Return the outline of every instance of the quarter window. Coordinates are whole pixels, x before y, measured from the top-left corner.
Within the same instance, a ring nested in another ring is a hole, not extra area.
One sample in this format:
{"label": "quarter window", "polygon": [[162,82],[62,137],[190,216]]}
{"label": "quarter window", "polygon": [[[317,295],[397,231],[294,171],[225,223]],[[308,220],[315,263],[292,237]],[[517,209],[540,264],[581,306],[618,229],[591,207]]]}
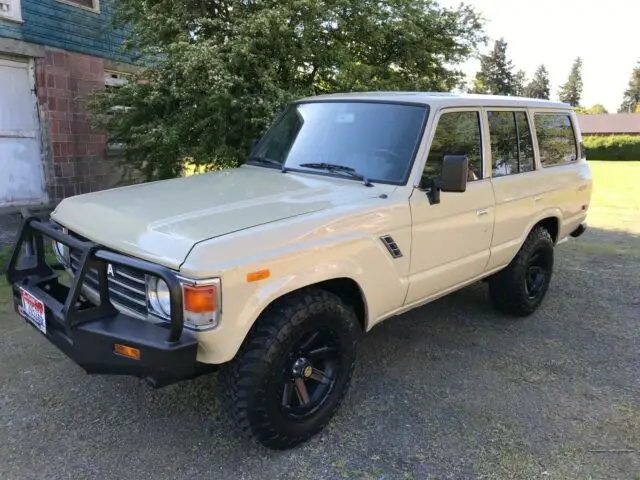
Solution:
{"label": "quarter window", "polygon": [[535,126],[539,149],[541,162],[544,167],[559,165],[576,161],[578,157],[575,136],[571,121],[570,116],[565,114],[535,114]]}
{"label": "quarter window", "polygon": [[532,140],[528,122],[525,112],[489,111],[488,115],[492,157],[492,176],[496,177],[532,171],[534,169],[533,148]]}
{"label": "quarter window", "polygon": [[455,112],[443,113],[440,117],[431,145],[423,176],[432,179],[439,177],[441,173],[444,155],[466,155],[469,163],[468,180],[472,181],[482,179],[483,175],[482,162],[482,146],[479,113],[474,111],[465,111],[463,112]]}

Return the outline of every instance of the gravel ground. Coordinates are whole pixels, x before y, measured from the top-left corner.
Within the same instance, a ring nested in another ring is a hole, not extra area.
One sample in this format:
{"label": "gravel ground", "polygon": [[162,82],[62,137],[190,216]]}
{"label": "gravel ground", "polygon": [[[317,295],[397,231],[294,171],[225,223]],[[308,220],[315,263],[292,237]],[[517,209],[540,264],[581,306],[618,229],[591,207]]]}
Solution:
{"label": "gravel ground", "polygon": [[345,403],[326,431],[302,447],[286,452],[270,452],[241,440],[229,426],[217,400],[215,374],[157,390],[134,378],[88,376],[5,306],[0,315],[0,479],[125,478],[307,479],[314,478],[427,479],[493,478],[498,479],[640,479],[640,292],[640,236],[596,229],[558,247],[556,272],[543,307],[530,318],[514,321],[495,313],[488,304],[484,284],[473,286],[377,327],[362,341],[354,383]]}

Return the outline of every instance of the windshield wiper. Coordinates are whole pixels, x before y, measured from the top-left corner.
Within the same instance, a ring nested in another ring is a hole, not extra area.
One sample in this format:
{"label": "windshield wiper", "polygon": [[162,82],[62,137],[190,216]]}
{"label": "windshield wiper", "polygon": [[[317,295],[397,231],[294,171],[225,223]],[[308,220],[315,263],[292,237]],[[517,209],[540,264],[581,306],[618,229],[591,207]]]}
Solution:
{"label": "windshield wiper", "polygon": [[365,186],[369,187],[373,186],[369,179],[364,175],[358,172],[353,168],[348,166],[337,164],[329,163],[305,163],[298,165],[301,167],[313,169],[325,170],[331,172],[335,172],[342,173],[346,174],[363,182]]}
{"label": "windshield wiper", "polygon": [[250,156],[247,160],[247,162],[261,163],[262,164],[275,166],[279,168],[284,173],[286,173],[286,168],[283,163],[279,162],[279,161],[260,156]]}

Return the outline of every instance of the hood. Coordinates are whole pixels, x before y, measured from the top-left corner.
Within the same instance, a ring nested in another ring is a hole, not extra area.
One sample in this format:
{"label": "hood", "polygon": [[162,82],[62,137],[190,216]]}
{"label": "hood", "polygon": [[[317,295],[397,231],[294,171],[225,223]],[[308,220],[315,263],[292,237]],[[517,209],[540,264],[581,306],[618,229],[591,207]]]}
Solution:
{"label": "hood", "polygon": [[356,181],[332,177],[294,173],[283,174],[278,170],[252,166],[244,166],[236,169],[107,190],[68,198],[61,202],[52,215],[52,219],[75,233],[114,250],[176,269],[180,266],[193,246],[198,242],[264,224],[325,209],[379,195],[382,189],[392,188],[384,185],[368,188]]}

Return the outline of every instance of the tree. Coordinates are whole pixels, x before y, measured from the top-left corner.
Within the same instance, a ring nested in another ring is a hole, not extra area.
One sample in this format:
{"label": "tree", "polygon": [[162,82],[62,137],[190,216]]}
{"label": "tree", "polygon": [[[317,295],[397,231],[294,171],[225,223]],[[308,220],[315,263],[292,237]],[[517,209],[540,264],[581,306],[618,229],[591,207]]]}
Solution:
{"label": "tree", "polygon": [[512,62],[506,58],[507,42],[502,38],[495,41],[493,50],[487,54],[480,56],[481,67],[475,78],[471,92],[474,93],[500,95],[515,95],[515,90],[513,68]]}
{"label": "tree", "polygon": [[542,64],[536,70],[532,79],[527,86],[525,90],[525,96],[533,98],[546,99],[550,99],[550,81],[548,72],[545,66]]}
{"label": "tree", "polygon": [[640,60],[637,65],[633,70],[631,74],[628,86],[623,95],[623,101],[618,111],[621,113],[627,112],[632,113],[630,112],[640,113],[638,110],[638,105],[640,105]]}
{"label": "tree", "polygon": [[514,76],[514,80],[513,84],[514,86],[513,91],[513,95],[518,96],[525,96],[526,86],[527,85],[526,72],[523,70],[518,70]]}
{"label": "tree", "polygon": [[567,103],[574,107],[580,104],[583,86],[582,75],[582,61],[580,57],[575,59],[566,83],[560,86],[559,97],[562,102]]}
{"label": "tree", "polygon": [[[99,93],[93,101],[97,127],[106,129],[111,141],[125,143],[125,163],[139,168],[150,178],[167,178],[179,174],[184,157],[192,158],[196,164],[218,166],[239,164],[253,139],[259,137],[275,114],[292,99],[315,94],[359,90],[450,90],[462,84],[463,72],[456,66],[469,58],[483,39],[481,19],[471,7],[445,8],[430,0],[214,0],[121,0],[113,3],[115,24],[129,26],[128,46],[144,55],[150,67],[137,74],[126,86]],[[131,107],[105,115],[119,105]]]}
{"label": "tree", "polygon": [[588,114],[607,114],[609,113],[606,109],[602,104],[596,104],[586,110],[585,113]]}

